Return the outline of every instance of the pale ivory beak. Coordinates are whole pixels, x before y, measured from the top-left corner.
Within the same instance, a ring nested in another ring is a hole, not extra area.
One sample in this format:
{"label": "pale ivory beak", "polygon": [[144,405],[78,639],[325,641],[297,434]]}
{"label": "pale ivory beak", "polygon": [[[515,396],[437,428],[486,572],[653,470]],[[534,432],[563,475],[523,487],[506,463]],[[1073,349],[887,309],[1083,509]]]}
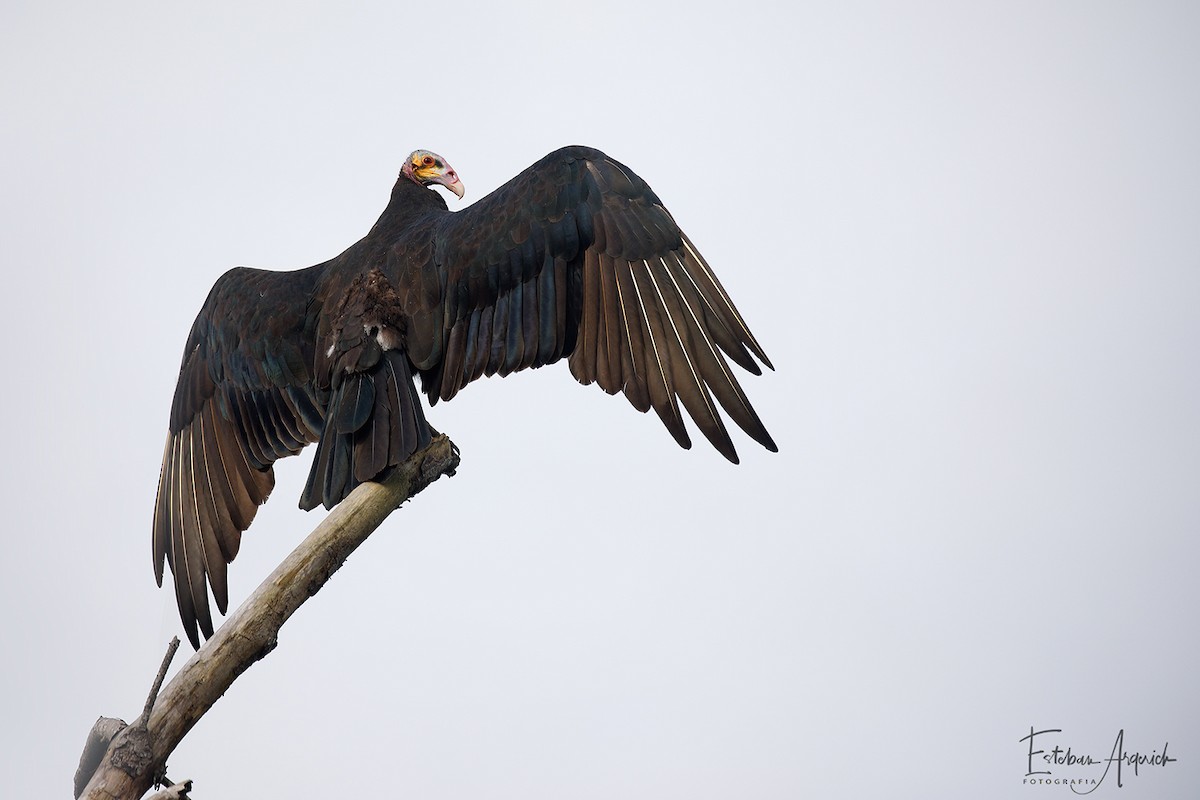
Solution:
{"label": "pale ivory beak", "polygon": [[440,184],[453,193],[461,200],[465,193],[465,188],[463,184],[459,179],[455,171],[451,169],[436,178],[435,182]]}

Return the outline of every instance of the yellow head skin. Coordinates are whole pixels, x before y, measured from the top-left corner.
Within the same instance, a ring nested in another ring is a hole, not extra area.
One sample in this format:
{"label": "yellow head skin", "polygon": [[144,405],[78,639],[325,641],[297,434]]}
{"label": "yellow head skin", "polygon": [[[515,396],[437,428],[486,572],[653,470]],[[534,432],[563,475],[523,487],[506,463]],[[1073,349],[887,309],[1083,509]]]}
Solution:
{"label": "yellow head skin", "polygon": [[401,174],[419,184],[428,186],[434,184],[441,185],[461,199],[465,190],[455,171],[442,157],[428,150],[416,150],[409,157],[401,170]]}

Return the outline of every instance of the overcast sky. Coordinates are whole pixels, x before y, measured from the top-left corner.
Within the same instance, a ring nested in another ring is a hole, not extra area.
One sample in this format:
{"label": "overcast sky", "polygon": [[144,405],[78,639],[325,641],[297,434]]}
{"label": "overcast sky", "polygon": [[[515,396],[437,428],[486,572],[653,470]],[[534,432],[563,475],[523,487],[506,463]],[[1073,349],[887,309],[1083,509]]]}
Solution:
{"label": "overcast sky", "polygon": [[[4,267],[6,557],[0,560],[0,707],[7,796],[65,796],[87,731],[98,715],[135,719],[168,640],[180,631],[172,593],[153,584],[149,527],[171,396],[187,331],[213,280],[234,264],[293,269],[330,258],[364,234],[382,209],[403,158],[418,146],[443,154],[462,176],[471,203],[552,149],[572,142],[599,147],[646,178],[714,267],[778,369],[743,385],[781,449],[776,455],[736,436],[743,463],[733,468],[703,442],[682,452],[656,419],[572,380],[565,364],[472,386],[429,417],[462,448],[462,469],[392,516],[282,632],[278,649],[244,675],[174,752],[169,774],[195,779],[197,798],[322,797],[381,792],[401,798],[644,798],[1063,797],[1067,787],[1025,785],[1030,728],[1063,730],[1036,741],[1105,759],[1122,729],[1126,751],[1168,751],[1175,763],[1105,776],[1092,797],[1185,798],[1200,785],[1200,660],[1197,645],[1200,467],[1200,13],[1194,3],[988,3],[532,3],[9,3],[0,14],[0,203]],[[296,509],[312,453],[286,461],[230,572],[231,602],[237,605],[322,516]],[[1102,768],[1044,766],[1056,778],[1099,780]]]}

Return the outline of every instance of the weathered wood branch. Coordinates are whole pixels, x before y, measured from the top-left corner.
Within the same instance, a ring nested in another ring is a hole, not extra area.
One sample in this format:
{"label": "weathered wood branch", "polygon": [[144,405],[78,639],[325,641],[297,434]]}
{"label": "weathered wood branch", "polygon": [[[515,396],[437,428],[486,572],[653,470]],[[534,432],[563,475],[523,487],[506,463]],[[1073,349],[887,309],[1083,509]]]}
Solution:
{"label": "weathered wood branch", "polygon": [[167,758],[200,717],[229,689],[236,677],[275,648],[280,627],[310,597],[318,591],[349,556],[395,508],[418,493],[443,474],[453,474],[459,462],[457,451],[448,438],[440,434],[423,450],[415,454],[382,482],[362,484],[337,506],[228,619],[163,689],[144,723],[125,727],[116,733],[81,796],[94,800],[136,800],[148,791],[157,776],[163,775]]}
{"label": "weathered wood branch", "polygon": [[74,798],[80,798],[92,776],[96,774],[97,770],[107,754],[108,748],[117,734],[128,726],[122,719],[100,717],[94,724],[87,737],[74,779]]}

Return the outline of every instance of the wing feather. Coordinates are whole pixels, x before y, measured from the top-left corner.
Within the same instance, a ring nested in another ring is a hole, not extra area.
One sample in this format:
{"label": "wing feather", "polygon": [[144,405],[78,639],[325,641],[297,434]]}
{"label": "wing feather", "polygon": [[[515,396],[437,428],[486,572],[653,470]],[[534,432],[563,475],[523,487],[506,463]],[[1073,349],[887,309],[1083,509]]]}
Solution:
{"label": "wing feather", "polygon": [[192,487],[198,526],[204,558],[204,565],[213,594],[219,608],[223,613],[227,605],[226,561],[217,534],[220,524],[220,516],[217,512],[208,466],[207,451],[204,441],[203,416],[199,416],[197,425],[190,426],[189,442],[192,452]]}
{"label": "wing feather", "polygon": [[738,457],[694,360],[695,343],[687,326],[680,298],[675,294],[667,276],[661,272],[662,260],[655,262],[644,262],[658,304],[667,311],[663,316],[667,345],[673,355],[673,388],[680,401],[709,441],[731,462],[738,463]]}
{"label": "wing feather", "polygon": [[197,417],[195,424],[199,426],[203,452],[208,495],[213,505],[212,511],[214,519],[213,528],[220,540],[220,548],[226,564],[234,559],[240,546],[240,534],[235,525],[220,524],[222,520],[235,520],[240,517],[233,499],[231,483],[215,433],[212,415],[213,407],[210,403]]}
{"label": "wing feather", "polygon": [[600,252],[589,251],[584,255],[583,268],[583,298],[582,317],[579,324],[579,340],[573,356],[577,356],[579,363],[579,372],[589,377],[588,383],[594,380],[599,370],[599,359],[601,326],[599,301],[601,294],[599,287],[600,277]]}
{"label": "wing feather", "polygon": [[[493,322],[496,310],[494,306],[489,305],[479,309],[479,326],[477,351],[472,363],[474,367],[470,372],[472,381],[484,376],[494,374],[487,372],[486,366],[489,362],[489,356],[491,349]],[[466,382],[454,386],[451,396],[464,386]],[[443,398],[448,399],[447,395],[443,393]]]}
{"label": "wing feather", "polygon": [[[744,344],[749,348],[756,358],[769,368],[775,369],[711,268],[686,235],[681,232],[682,242],[687,255],[686,263],[689,269],[689,273],[699,286],[714,309],[720,308],[719,316],[735,323],[734,329],[739,333]],[[757,374],[757,368],[752,370]]]}
{"label": "wing feather", "polygon": [[207,584],[205,577],[205,562],[202,531],[200,531],[196,502],[196,486],[194,468],[194,451],[190,427],[187,436],[181,437],[180,446],[181,460],[179,473],[181,506],[179,530],[180,540],[176,553],[184,556],[184,574],[200,628],[207,635],[211,634],[212,622],[208,607]]}
{"label": "wing feather", "polygon": [[652,348],[648,349],[646,330],[647,326],[629,263],[624,261],[615,261],[613,265],[625,346],[623,353],[624,393],[632,405],[641,412],[650,410],[651,402],[647,382],[649,372],[648,357],[652,355]]}
{"label": "wing feather", "polygon": [[537,279],[538,310],[536,331],[532,332],[537,345],[534,351],[534,359],[528,366],[539,367],[557,360],[560,349],[559,322],[561,305],[560,300],[562,293],[557,291],[555,281],[560,270],[558,259],[552,259],[550,264],[545,266]]}
{"label": "wing feather", "polygon": [[673,387],[673,361],[662,316],[664,312],[659,304],[646,301],[655,296],[650,273],[645,270],[636,270],[630,265],[648,340],[650,348],[646,351],[648,363],[648,387],[651,404],[659,418],[681,447],[689,450],[691,442],[681,417]]}
{"label": "wing feather", "polygon": [[617,301],[617,289],[615,275],[614,259],[604,253],[599,260],[599,338],[597,344],[597,382],[607,393],[614,394],[623,388],[621,360],[620,356],[622,341],[619,324],[621,319],[621,313]]}
{"label": "wing feather", "polygon": [[507,326],[504,351],[500,367],[498,371],[501,376],[507,375],[517,367],[523,359],[524,349],[523,332],[526,298],[526,284],[520,283],[509,295],[510,307],[506,322]]}
{"label": "wing feather", "polygon": [[693,353],[704,382],[713,391],[722,407],[747,434],[769,450],[776,451],[776,446],[718,349],[718,345],[709,332],[717,330],[728,330],[722,325],[710,325],[704,315],[703,299],[696,293],[694,284],[689,281],[682,261],[677,256],[660,259],[667,276],[681,299],[688,316],[684,323],[692,331]]}
{"label": "wing feather", "polygon": [[504,350],[507,339],[507,330],[510,311],[509,306],[513,302],[511,290],[497,297],[495,310],[491,316],[492,327],[488,360],[484,374],[490,377],[500,371],[504,363]]}

